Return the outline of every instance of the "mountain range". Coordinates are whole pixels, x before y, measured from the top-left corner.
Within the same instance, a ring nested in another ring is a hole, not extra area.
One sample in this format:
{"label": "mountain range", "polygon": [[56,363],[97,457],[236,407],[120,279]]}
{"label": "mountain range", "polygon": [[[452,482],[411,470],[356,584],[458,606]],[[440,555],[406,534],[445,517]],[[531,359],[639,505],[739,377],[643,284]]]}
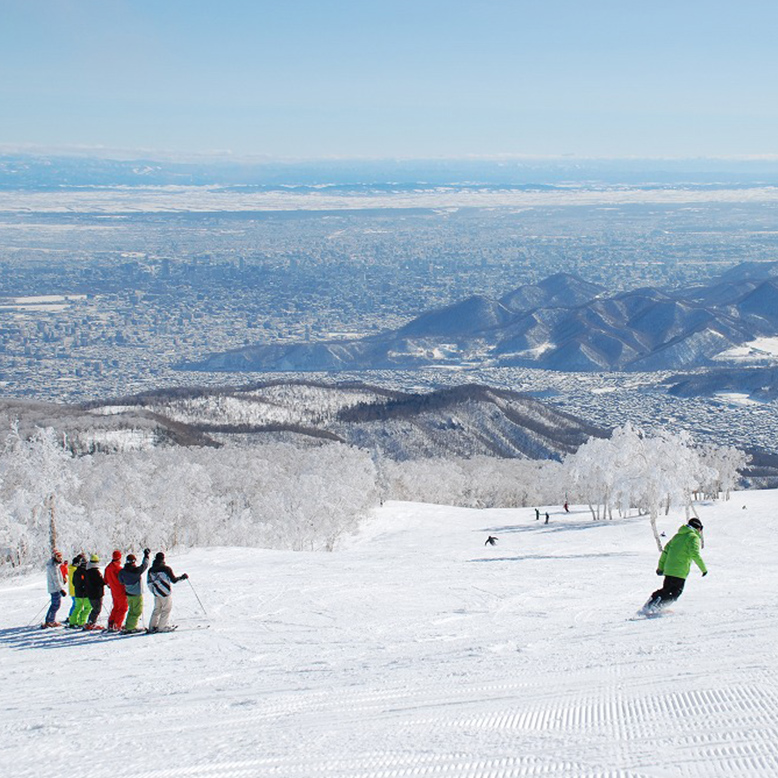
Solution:
{"label": "mountain range", "polygon": [[734,268],[711,285],[669,290],[647,287],[610,295],[604,287],[567,273],[555,274],[536,284],[522,286],[497,299],[477,294],[445,307],[424,312],[400,328],[362,339],[251,345],[213,354],[199,361],[180,364],[181,369],[200,371],[337,371],[457,365],[534,367],[562,371],[644,371],[685,369],[713,364],[713,359],[730,349],[760,337],[778,335],[778,262],[757,264],[747,263]]}

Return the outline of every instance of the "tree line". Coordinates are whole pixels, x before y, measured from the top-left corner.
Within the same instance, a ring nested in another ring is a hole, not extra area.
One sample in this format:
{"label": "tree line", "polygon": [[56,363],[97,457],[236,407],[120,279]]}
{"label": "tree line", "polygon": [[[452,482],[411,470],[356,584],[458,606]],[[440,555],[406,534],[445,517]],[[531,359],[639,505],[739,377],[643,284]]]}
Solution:
{"label": "tree line", "polygon": [[595,521],[637,512],[648,516],[658,545],[662,545],[655,524],[660,513],[678,505],[693,514],[697,500],[729,496],[748,457],[735,448],[695,444],[688,433],[646,432],[628,424],[615,430],[609,438],[591,438],[562,461],[480,457],[420,459],[400,462],[343,443],[320,441],[303,446],[282,442],[216,448],[168,446],[148,450],[109,452],[83,450],[69,446],[66,435],[43,427],[28,435],[12,424],[0,447],[0,571],[45,560],[55,539],[66,555],[86,550],[104,554],[115,548],[235,545],[306,551],[331,551],[384,500],[419,501],[479,508],[512,508],[568,502],[587,504]]}

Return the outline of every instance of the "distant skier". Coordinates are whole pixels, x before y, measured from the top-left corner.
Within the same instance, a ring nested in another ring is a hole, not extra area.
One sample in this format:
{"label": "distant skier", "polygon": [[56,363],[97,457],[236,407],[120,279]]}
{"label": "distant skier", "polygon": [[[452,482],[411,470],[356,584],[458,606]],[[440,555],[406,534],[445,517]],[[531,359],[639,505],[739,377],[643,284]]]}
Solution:
{"label": "distant skier", "polygon": [[535,510],[536,516],[536,520],[537,522],[540,518],[540,513],[539,509],[536,508]]}
{"label": "distant skier", "polygon": [[170,567],[165,564],[165,556],[163,552],[158,552],[147,575],[147,581],[149,588],[154,596],[155,603],[148,629],[150,633],[168,631],[168,622],[172,607],[172,585],[179,581],[188,579],[186,572],[180,576],[176,576]]}
{"label": "distant skier", "polygon": [[61,626],[56,620],[57,613],[61,605],[62,597],[66,595],[65,584],[65,580],[61,568],[63,561],[62,553],[55,549],[46,565],[47,581],[47,590],[50,596],[50,606],[47,612],[42,628],[51,628]]}
{"label": "distant skier", "polygon": [[569,505],[567,501],[565,501],[564,506],[563,505],[565,513],[569,513]]}
{"label": "distant skier", "polygon": [[90,630],[103,629],[97,623],[97,619],[101,612],[105,586],[105,582],[99,567],[99,556],[96,554],[92,554],[88,563],[85,577],[87,597],[91,607],[88,617],[87,622],[84,626],[84,630]]}
{"label": "distant skier", "polygon": [[129,611],[123,632],[130,633],[141,631],[137,626],[143,609],[142,586],[142,575],[149,566],[150,549],[146,548],[141,566],[136,565],[137,557],[133,554],[127,554],[124,566],[119,574],[119,581],[124,585],[128,601]]}
{"label": "distant skier", "polygon": [[665,605],[678,599],[682,593],[693,561],[698,567],[704,577],[708,572],[700,553],[703,528],[702,522],[696,517],[689,520],[687,524],[679,528],[679,530],[667,544],[661,554],[656,573],[665,576],[663,586],[652,594],[641,610],[642,614],[658,613]]}
{"label": "distant skier", "polygon": [[488,545],[493,546],[498,542],[498,538],[494,536],[489,535],[486,540],[484,545]]}
{"label": "distant skier", "polygon": [[545,512],[545,524],[548,524],[549,522],[550,517],[548,512]]}

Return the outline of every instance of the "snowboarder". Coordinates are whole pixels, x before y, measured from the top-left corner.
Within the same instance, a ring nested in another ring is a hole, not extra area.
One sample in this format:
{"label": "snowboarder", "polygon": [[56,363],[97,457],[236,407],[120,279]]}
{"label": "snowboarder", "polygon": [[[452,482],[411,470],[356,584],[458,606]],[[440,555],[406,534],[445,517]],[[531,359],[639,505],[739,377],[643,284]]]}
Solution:
{"label": "snowboarder", "polygon": [[65,584],[65,580],[62,573],[61,567],[63,560],[61,552],[55,549],[46,565],[47,581],[47,590],[51,599],[51,603],[46,615],[42,628],[49,628],[61,626],[56,620],[57,613],[61,605],[62,597],[66,595]]}
{"label": "snowboarder", "polygon": [[128,609],[128,604],[127,597],[124,585],[119,580],[119,574],[121,570],[121,563],[122,553],[118,549],[113,551],[111,562],[107,565],[103,574],[105,582],[110,590],[113,602],[108,621],[108,630],[113,631],[117,631],[121,629]]}
{"label": "snowboarder", "polygon": [[708,572],[700,553],[703,526],[701,520],[695,517],[689,520],[687,524],[679,528],[679,530],[667,544],[661,554],[656,573],[665,576],[663,586],[652,594],[639,613],[643,615],[657,613],[668,603],[677,600],[681,595],[693,561],[699,567],[703,577]]}
{"label": "snowboarder", "polygon": [[488,545],[493,546],[497,543],[498,539],[496,537],[489,535],[486,540],[484,545]]}
{"label": "snowboarder", "polygon": [[75,628],[84,626],[91,608],[91,604],[89,601],[86,582],[87,562],[86,555],[78,555],[79,563],[73,572],[72,579],[75,598],[75,606],[68,620],[67,626]]}
{"label": "snowboarder", "polygon": [[160,551],[155,555],[155,559],[147,575],[147,583],[154,596],[154,606],[148,629],[149,633],[168,631],[168,622],[172,607],[172,585],[179,581],[188,579],[188,574],[184,573],[180,576],[176,576],[170,567],[165,564],[165,554]]}
{"label": "snowboarder", "polygon": [[125,587],[129,610],[126,623],[123,632],[131,633],[140,631],[137,625],[143,609],[142,586],[142,575],[149,566],[150,549],[145,548],[141,566],[136,565],[137,557],[133,554],[127,554],[124,566],[119,574],[119,580]]}
{"label": "snowboarder", "polygon": [[102,603],[104,594],[105,582],[99,567],[99,556],[96,554],[92,554],[86,570],[86,585],[87,597],[90,603],[91,609],[89,613],[87,622],[84,627],[85,630],[103,629],[96,623],[102,609]]}

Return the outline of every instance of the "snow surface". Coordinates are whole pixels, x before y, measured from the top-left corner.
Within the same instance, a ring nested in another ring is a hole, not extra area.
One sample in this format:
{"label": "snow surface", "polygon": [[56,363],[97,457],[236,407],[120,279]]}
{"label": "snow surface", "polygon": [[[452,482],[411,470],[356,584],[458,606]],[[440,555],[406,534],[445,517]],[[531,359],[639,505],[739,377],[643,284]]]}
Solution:
{"label": "snow surface", "polygon": [[[698,508],[706,527],[705,559],[711,573],[703,580],[695,567],[673,614],[649,621],[630,618],[660,581],[655,574],[657,552],[645,517],[593,522],[586,507],[574,507],[570,516],[554,505],[549,526],[534,520],[534,510],[474,510],[405,503],[385,504],[345,550],[327,555],[223,547],[168,554],[173,570],[188,572],[209,616],[211,629],[183,629],[203,623],[193,588],[183,581],[176,586],[173,616],[182,630],[167,635],[120,637],[29,627],[46,601],[44,572],[0,582],[0,775],[39,778],[77,769],[91,778],[133,776],[212,778],[250,776],[387,778],[409,776],[508,778],[523,776],[673,777],[762,776],[778,774],[778,629],[777,492],[750,492]],[[684,520],[678,513],[659,520],[669,537]],[[488,533],[500,538],[496,548],[483,545]]]}
{"label": "snow surface", "polygon": [[763,361],[769,359],[773,360],[778,359],[778,337],[769,337],[765,336],[741,345],[733,347],[717,355],[715,359],[719,361]]}

